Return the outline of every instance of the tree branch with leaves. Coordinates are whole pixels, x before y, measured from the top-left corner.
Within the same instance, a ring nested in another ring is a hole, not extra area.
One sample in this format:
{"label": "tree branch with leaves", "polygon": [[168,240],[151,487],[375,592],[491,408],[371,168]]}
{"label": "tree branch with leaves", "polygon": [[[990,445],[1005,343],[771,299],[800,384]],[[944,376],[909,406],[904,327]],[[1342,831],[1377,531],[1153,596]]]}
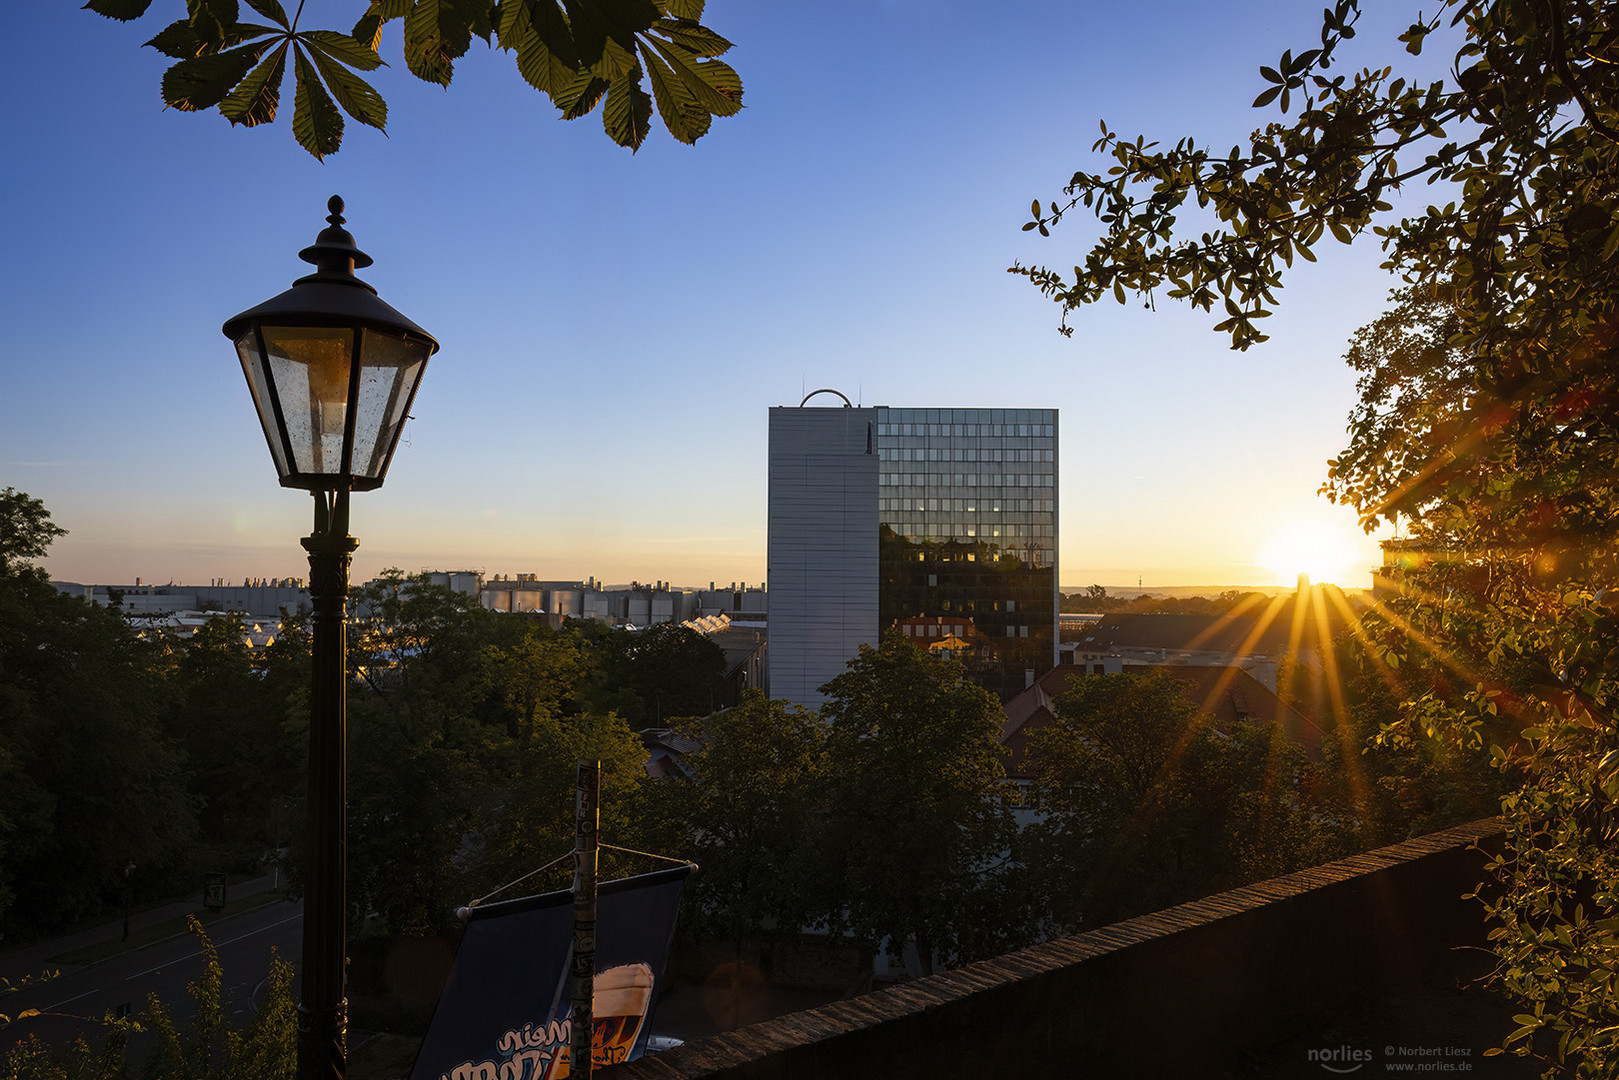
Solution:
{"label": "tree branch with leaves", "polygon": [[[743,85],[736,71],[720,59],[733,44],[701,23],[705,0],[388,0],[372,0],[349,31],[301,28],[302,0],[290,17],[278,0],[187,0],[186,17],[171,23],[145,43],[174,60],[161,81],[165,106],[188,112],[216,109],[234,125],[252,127],[276,120],[290,61],[294,93],[293,133],[301,146],[319,160],[340,150],[345,128],[344,116],[385,131],[389,109],[381,94],[359,74],[386,66],[379,52],[383,30],[394,21],[402,24],[405,67],[418,78],[447,88],[474,38],[513,55],[522,79],[550,98],[566,120],[586,116],[605,100],[600,114],[607,134],[616,144],[637,150],[651,131],[654,110],[672,137],[690,145],[709,131],[713,118],[734,115],[742,108]],[[84,7],[109,18],[128,22],[146,15],[155,0],[91,0]],[[265,22],[241,21],[243,3]]]}
{"label": "tree branch with leaves", "polygon": [[[1256,106],[1268,121],[1226,155],[1186,137],[1169,147],[1103,130],[1093,150],[1112,159],[1104,170],[1075,172],[1059,199],[1035,202],[1025,229],[1045,236],[1089,213],[1101,230],[1071,270],[1012,266],[1063,308],[1062,332],[1075,310],[1108,297],[1153,303],[1159,293],[1223,315],[1214,328],[1239,350],[1258,344],[1284,278],[1327,234],[1345,244],[1369,233],[1381,240],[1385,268],[1404,282],[1389,313],[1356,336],[1349,361],[1363,374],[1346,450],[1331,463],[1324,493],[1356,508],[1367,528],[1398,518],[1407,527],[1404,594],[1378,612],[1384,625],[1441,660],[1456,688],[1407,699],[1386,740],[1440,736],[1488,750],[1514,788],[1501,802],[1508,840],[1483,897],[1493,920],[1498,982],[1524,1005],[1506,1047],[1545,1058],[1549,1075],[1611,1076],[1619,1060],[1619,864],[1612,856],[1619,833],[1619,325],[1619,3],[1614,0],[1445,0],[1397,39],[1413,56],[1443,40],[1452,51],[1447,76],[1422,82],[1385,65],[1338,72],[1361,13],[1357,0],[1339,0],[1323,13],[1319,43],[1260,69]],[[1421,180],[1439,195],[1424,209],[1395,211],[1393,196]]]}

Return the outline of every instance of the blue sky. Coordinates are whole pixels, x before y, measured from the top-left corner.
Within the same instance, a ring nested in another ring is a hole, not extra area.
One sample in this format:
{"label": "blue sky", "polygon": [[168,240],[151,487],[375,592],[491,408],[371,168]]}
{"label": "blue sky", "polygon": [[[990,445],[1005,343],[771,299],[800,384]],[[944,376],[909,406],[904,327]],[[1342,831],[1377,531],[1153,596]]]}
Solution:
{"label": "blue sky", "polygon": [[[0,75],[7,157],[0,171],[10,242],[0,287],[11,332],[0,399],[0,482],[44,499],[67,535],[46,563],[58,579],[109,582],[303,576],[309,496],[279,487],[221,321],[288,286],[334,192],[346,197],[350,231],[376,261],[363,277],[440,340],[385,487],[355,499],[358,578],[389,565],[688,584],[764,578],[766,410],[828,385],[870,404],[1060,408],[1063,584],[1272,583],[1288,535],[1304,535],[1304,556],[1357,540],[1352,514],[1315,497],[1328,457],[1340,449],[1355,382],[1341,358],[1349,333],[1378,313],[1390,284],[1373,243],[1334,249],[1288,281],[1267,345],[1234,354],[1201,312],[1106,305],[1075,314],[1072,340],[1057,335],[1058,310],[1004,269],[1016,260],[1072,265],[1092,232],[1076,217],[1046,240],[1020,231],[1031,197],[1053,198],[1089,154],[1101,117],[1116,131],[1233,144],[1265,118],[1246,106],[1262,86],[1256,68],[1317,39],[1316,8],[1294,2],[966,3],[915,0],[794,6],[711,0],[705,22],[738,44],[728,57],[746,81],[746,109],[688,148],[657,130],[637,155],[611,145],[595,115],[569,124],[521,81],[508,55],[475,44],[446,92],[406,73],[394,26],[375,83],[391,104],[388,137],[351,122],[342,152],[320,164],[294,144],[289,117],[255,130],[233,129],[219,115],[163,111],[157,89],[167,59],[139,46],[184,6],[161,0],[142,22],[118,24],[53,0],[0,8],[0,33],[17,45]],[[1360,63],[1393,61],[1400,16],[1372,11],[1362,23]],[[309,3],[305,23],[346,27],[364,6],[355,0]],[[1361,542],[1348,560],[1369,570],[1376,544]]]}

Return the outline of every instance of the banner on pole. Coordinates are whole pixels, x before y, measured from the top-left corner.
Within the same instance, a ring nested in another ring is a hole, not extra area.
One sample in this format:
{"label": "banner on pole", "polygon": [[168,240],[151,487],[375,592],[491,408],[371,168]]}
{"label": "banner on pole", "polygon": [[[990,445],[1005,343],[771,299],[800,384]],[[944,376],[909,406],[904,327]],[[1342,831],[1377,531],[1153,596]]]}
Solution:
{"label": "banner on pole", "polygon": [[[572,986],[573,899],[570,890],[559,891],[471,909],[451,972],[411,1073],[411,1080],[558,1080],[569,1075]],[[635,1059],[643,1052],[670,945],[684,881],[693,867],[680,867],[599,884],[592,1059],[597,1066]]]}

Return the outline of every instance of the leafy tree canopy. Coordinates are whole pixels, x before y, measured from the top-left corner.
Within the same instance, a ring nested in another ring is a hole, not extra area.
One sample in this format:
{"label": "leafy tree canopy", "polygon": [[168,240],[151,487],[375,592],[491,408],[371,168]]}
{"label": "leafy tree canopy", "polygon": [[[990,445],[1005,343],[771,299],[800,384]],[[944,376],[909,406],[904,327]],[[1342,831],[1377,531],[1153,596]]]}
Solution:
{"label": "leafy tree canopy", "polygon": [[[1168,148],[1103,129],[1094,149],[1107,151],[1116,163],[1105,173],[1075,172],[1060,203],[1036,204],[1026,229],[1048,230],[1078,207],[1093,213],[1104,228],[1102,237],[1070,277],[1044,268],[1013,267],[1068,310],[1106,296],[1151,298],[1158,289],[1208,311],[1223,301],[1227,318],[1216,326],[1240,349],[1266,338],[1254,323],[1270,313],[1283,272],[1296,257],[1313,262],[1313,248],[1327,233],[1344,243],[1369,230],[1382,237],[1390,268],[1422,283],[1453,278],[1467,299],[1466,340],[1506,346],[1503,330],[1535,321],[1552,327],[1573,313],[1566,304],[1586,270],[1602,274],[1619,236],[1594,184],[1611,175],[1619,74],[1612,71],[1612,7],[1606,3],[1534,4],[1449,0],[1432,17],[1419,17],[1399,39],[1413,55],[1447,22],[1464,34],[1450,78],[1419,85],[1387,66],[1345,74],[1332,71],[1341,44],[1355,35],[1359,0],[1340,0],[1324,14],[1319,44],[1259,69],[1264,84],[1254,106],[1276,106],[1281,115],[1226,155],[1184,137]],[[1415,179],[1453,183],[1460,200],[1402,220],[1390,220],[1389,194]],[[1193,203],[1219,224],[1195,238],[1176,233],[1177,220]],[[1549,276],[1561,283],[1550,291],[1528,286]]]}
{"label": "leafy tree canopy", "polygon": [[1334,815],[1324,806],[1310,805],[1303,795],[1309,770],[1300,751],[1274,724],[1243,720],[1227,731],[1217,731],[1180,682],[1160,668],[1139,673],[1074,676],[1056,702],[1053,722],[1030,733],[1031,800],[1043,819],[1030,829],[1031,861],[1045,868],[1046,905],[1059,924],[1072,928],[1095,926],[1338,856],[1344,851]]}
{"label": "leafy tree canopy", "polygon": [[[1555,546],[1558,535],[1613,537],[1619,524],[1607,497],[1619,440],[1610,404],[1619,396],[1619,366],[1607,362],[1619,301],[1614,255],[1619,248],[1619,37],[1612,3],[1532,4],[1454,0],[1412,23],[1399,40],[1416,55],[1432,35],[1460,34],[1450,78],[1419,84],[1387,65],[1344,74],[1334,64],[1360,16],[1358,0],[1340,0],[1325,12],[1319,43],[1261,69],[1264,88],[1254,104],[1281,114],[1225,155],[1186,137],[1167,147],[1104,130],[1096,145],[1115,161],[1105,173],[1075,172],[1061,201],[1036,206],[1027,227],[1045,233],[1078,209],[1095,214],[1103,232],[1071,276],[1042,267],[1014,266],[1067,311],[1101,299],[1164,295],[1226,314],[1216,326],[1239,350],[1266,339],[1257,324],[1273,310],[1284,273],[1327,235],[1346,243],[1369,231],[1381,237],[1387,268],[1405,278],[1407,316],[1440,317],[1426,339],[1456,353],[1444,378],[1422,389],[1432,409],[1403,398],[1398,415],[1386,387],[1374,387],[1350,429],[1357,446],[1335,466],[1329,492],[1356,505],[1367,523],[1446,505],[1469,505],[1472,525],[1491,540],[1525,537]],[[1388,196],[1419,179],[1456,199],[1400,219]],[[1375,456],[1397,420],[1405,434],[1393,466]],[[1217,223],[1198,235],[1185,234],[1184,216]]]}
{"label": "leafy tree canopy", "polygon": [[[614,143],[637,150],[650,131],[654,109],[671,136],[689,145],[708,132],[713,118],[738,113],[744,88],[735,70],[719,59],[733,44],[701,24],[705,0],[371,0],[350,30],[300,28],[303,1],[289,17],[280,0],[187,0],[184,14],[145,43],[175,60],[161,80],[165,105],[185,112],[216,109],[234,125],[254,126],[275,121],[289,65],[293,74],[295,138],[317,160],[340,149],[347,117],[384,131],[389,113],[384,98],[360,74],[386,65],[379,52],[383,29],[394,20],[402,23],[405,66],[417,78],[446,87],[475,37],[514,56],[521,78],[551,99],[566,120],[588,115],[600,104],[604,128]],[[146,14],[155,0],[90,0],[84,7],[107,17],[129,22]],[[243,4],[263,22],[241,19]]]}
{"label": "leafy tree canopy", "polygon": [[[268,976],[253,989],[250,1015],[238,1025],[235,1019],[245,1008],[232,1009],[217,948],[194,916],[187,921],[197,940],[205,966],[201,977],[187,988],[190,999],[189,1021],[182,1024],[180,1015],[151,993],[138,1019],[106,1015],[97,1036],[79,1035],[64,1045],[52,1045],[32,1033],[8,1049],[0,1063],[0,1080],[114,1080],[138,1074],[164,1080],[292,1080],[297,1071],[297,1005],[293,995],[293,966],[272,949]],[[131,1053],[131,1039],[144,1032],[151,1034],[149,1044]]]}
{"label": "leafy tree canopy", "polygon": [[926,972],[935,950],[948,959],[994,955],[1020,927],[1005,925],[996,872],[1005,868],[1011,825],[999,734],[1005,717],[994,694],[970,682],[961,663],[933,657],[891,631],[876,648],[864,645],[845,671],[820,689],[827,697],[819,712],[827,727],[828,772],[824,800],[830,814],[822,834],[824,877],[834,908],[826,913],[831,925],[879,942],[886,938],[894,955],[913,942]]}
{"label": "leafy tree canopy", "polygon": [[812,848],[817,819],[813,799],[826,778],[825,730],[812,712],[749,688],[737,706],[682,723],[681,734],[702,744],[684,759],[691,776],[652,786],[651,817],[672,831],[663,842],[665,849],[691,856],[703,869],[688,885],[688,914],[681,918],[685,931],[727,937],[737,943],[770,934],[794,936],[814,915],[815,867],[804,855]]}
{"label": "leafy tree canopy", "polygon": [[719,646],[699,632],[681,624],[665,623],[641,630],[609,629],[593,636],[600,662],[596,694],[598,708],[615,708],[636,728],[665,724],[677,717],[706,716],[718,706],[726,667],[725,654]]}
{"label": "leafy tree canopy", "polygon": [[32,563],[63,530],[52,524],[42,501],[8,487],[0,492],[0,938],[52,929],[92,912],[119,879],[120,868],[132,859],[148,871],[172,868],[182,861],[195,827],[195,804],[184,788],[183,753],[158,722],[166,707],[161,648],[136,637],[120,614],[57,591]]}
{"label": "leafy tree canopy", "polygon": [[[1355,506],[1367,526],[1399,517],[1410,521],[1405,595],[1379,618],[1448,666],[1457,690],[1426,693],[1403,703],[1401,724],[1487,748],[1521,787],[1504,798],[1509,844],[1496,869],[1501,891],[1491,902],[1502,983],[1527,1004],[1511,1045],[1547,1055],[1556,1069],[1611,1076],[1616,1058],[1618,927],[1590,915],[1581,897],[1610,907],[1619,883],[1611,852],[1619,811],[1619,606],[1613,601],[1619,528],[1619,356],[1619,6],[1609,0],[1446,0],[1415,19],[1398,40],[1414,56],[1442,39],[1452,51],[1449,77],[1418,82],[1389,65],[1344,73],[1337,61],[1361,14],[1357,0],[1339,0],[1324,12],[1319,40],[1263,69],[1256,104],[1272,119],[1227,154],[1182,137],[1170,147],[1103,131],[1095,147],[1113,159],[1106,172],[1076,171],[1059,202],[1036,203],[1026,229],[1046,234],[1077,210],[1095,215],[1102,232],[1072,271],[1013,266],[1068,311],[1101,299],[1172,297],[1224,315],[1215,327],[1239,350],[1260,342],[1285,272],[1327,236],[1346,243],[1370,231],[1381,239],[1387,268],[1405,282],[1393,312],[1358,336],[1349,358],[1364,375],[1347,451],[1331,464],[1326,492]],[[1418,180],[1448,201],[1400,216],[1390,197]],[[1504,716],[1522,733],[1492,746],[1489,734]],[[1380,657],[1395,663],[1405,645],[1381,640]]]}
{"label": "leafy tree canopy", "polygon": [[44,556],[53,540],[65,534],[66,530],[52,523],[42,501],[8,486],[0,491],[0,573],[10,573]]}

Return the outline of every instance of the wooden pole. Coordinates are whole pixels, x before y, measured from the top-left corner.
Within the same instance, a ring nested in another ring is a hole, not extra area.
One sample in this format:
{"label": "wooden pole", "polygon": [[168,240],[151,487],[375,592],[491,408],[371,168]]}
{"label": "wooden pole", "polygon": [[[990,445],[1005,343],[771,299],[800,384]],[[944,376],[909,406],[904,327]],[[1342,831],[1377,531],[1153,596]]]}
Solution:
{"label": "wooden pole", "polygon": [[600,761],[589,762],[580,760],[577,767],[576,796],[575,872],[573,885],[574,915],[573,969],[574,991],[571,1014],[570,1078],[588,1080],[593,1068],[592,1054],[594,974],[596,946],[599,803],[600,791]]}

